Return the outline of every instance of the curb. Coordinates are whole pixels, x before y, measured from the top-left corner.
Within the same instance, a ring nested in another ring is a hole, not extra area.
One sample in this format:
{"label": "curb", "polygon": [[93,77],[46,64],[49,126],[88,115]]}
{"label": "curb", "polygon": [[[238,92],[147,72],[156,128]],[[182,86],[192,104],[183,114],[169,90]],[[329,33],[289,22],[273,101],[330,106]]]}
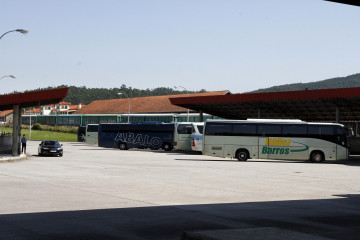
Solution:
{"label": "curb", "polygon": [[15,162],[24,160],[28,158],[28,155],[24,154],[22,154],[18,156],[4,155],[0,155],[0,163]]}

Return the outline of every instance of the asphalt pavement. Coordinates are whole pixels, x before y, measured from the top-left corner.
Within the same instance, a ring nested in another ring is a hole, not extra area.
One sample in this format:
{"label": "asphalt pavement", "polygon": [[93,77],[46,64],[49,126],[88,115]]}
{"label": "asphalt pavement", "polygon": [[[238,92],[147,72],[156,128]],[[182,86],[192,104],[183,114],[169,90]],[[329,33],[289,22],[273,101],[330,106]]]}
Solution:
{"label": "asphalt pavement", "polygon": [[108,149],[82,143],[64,143],[64,157],[41,157],[37,155],[38,141],[28,141],[28,158],[22,161],[0,162],[0,239],[31,240],[35,239],[70,240],[117,239],[287,239],[291,236],[295,239],[360,239],[360,160],[355,158],[345,162],[316,164],[305,161],[261,160],[252,159],[246,162],[239,162],[235,160],[204,156],[198,153],[188,152],[171,152],[144,150],[128,150]]}

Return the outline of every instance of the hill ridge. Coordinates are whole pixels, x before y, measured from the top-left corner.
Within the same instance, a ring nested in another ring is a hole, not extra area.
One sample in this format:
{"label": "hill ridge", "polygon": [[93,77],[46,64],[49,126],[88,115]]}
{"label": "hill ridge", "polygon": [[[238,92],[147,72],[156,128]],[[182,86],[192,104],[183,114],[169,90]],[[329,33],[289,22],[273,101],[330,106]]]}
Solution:
{"label": "hill ridge", "polygon": [[312,82],[306,83],[296,83],[288,84],[273,86],[268,88],[264,88],[253,91],[247,92],[249,93],[272,92],[292,91],[303,90],[307,89],[310,90],[322,89],[343,88],[360,87],[360,73],[356,73],[358,74],[354,74],[344,77],[339,77]]}

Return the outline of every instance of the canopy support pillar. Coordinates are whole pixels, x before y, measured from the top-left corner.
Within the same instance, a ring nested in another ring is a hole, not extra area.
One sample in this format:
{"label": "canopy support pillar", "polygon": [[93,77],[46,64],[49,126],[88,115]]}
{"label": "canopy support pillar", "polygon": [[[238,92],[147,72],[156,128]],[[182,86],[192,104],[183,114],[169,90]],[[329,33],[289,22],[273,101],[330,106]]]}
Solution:
{"label": "canopy support pillar", "polygon": [[19,156],[20,154],[20,146],[21,128],[21,113],[19,105],[14,105],[13,108],[13,130],[12,149],[12,156]]}
{"label": "canopy support pillar", "polygon": [[338,105],[336,108],[336,123],[340,123],[340,115],[341,113],[340,108]]}
{"label": "canopy support pillar", "polygon": [[199,111],[199,115],[200,119],[199,117],[199,122],[204,122],[203,113],[203,111],[201,110]]}

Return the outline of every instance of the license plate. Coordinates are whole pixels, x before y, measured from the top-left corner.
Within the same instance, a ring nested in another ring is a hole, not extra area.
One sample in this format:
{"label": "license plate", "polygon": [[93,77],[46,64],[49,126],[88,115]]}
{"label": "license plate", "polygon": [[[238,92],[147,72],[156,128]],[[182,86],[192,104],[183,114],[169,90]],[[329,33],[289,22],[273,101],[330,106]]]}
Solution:
{"label": "license plate", "polygon": [[56,152],[56,150],[50,150],[50,152]]}

